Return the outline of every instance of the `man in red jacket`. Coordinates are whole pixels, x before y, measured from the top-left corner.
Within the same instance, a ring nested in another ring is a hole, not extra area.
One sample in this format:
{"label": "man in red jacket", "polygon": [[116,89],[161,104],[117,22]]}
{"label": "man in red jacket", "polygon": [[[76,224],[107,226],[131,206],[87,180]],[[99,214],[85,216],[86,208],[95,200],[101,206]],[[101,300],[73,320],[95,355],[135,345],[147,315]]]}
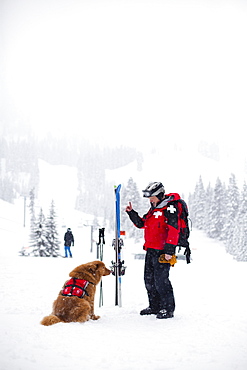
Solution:
{"label": "man in red jacket", "polygon": [[142,310],[139,314],[144,315],[155,314],[158,319],[172,318],[174,315],[175,303],[172,285],[169,279],[170,263],[160,263],[159,258],[162,254],[165,255],[165,260],[170,261],[175,253],[175,249],[177,245],[179,236],[179,214],[180,210],[176,200],[181,199],[177,193],[165,194],[165,190],[163,184],[159,182],[151,182],[143,192],[143,196],[149,199],[151,206],[147,214],[142,217],[139,216],[137,212],[133,210],[131,202],[125,209],[130,219],[136,227],[144,229],[144,237],[145,241],[144,248],[146,252],[144,275],[144,279],[149,301],[149,307]]}

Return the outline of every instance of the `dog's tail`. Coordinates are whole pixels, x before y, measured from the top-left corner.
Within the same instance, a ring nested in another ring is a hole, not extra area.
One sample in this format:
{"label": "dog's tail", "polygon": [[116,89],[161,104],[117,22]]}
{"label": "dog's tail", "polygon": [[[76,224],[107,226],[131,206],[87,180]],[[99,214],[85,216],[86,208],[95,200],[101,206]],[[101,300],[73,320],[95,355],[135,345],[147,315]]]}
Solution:
{"label": "dog's tail", "polygon": [[52,315],[46,316],[44,317],[40,323],[41,324],[45,326],[48,326],[58,323],[63,321],[59,319],[60,318],[56,316],[51,314]]}

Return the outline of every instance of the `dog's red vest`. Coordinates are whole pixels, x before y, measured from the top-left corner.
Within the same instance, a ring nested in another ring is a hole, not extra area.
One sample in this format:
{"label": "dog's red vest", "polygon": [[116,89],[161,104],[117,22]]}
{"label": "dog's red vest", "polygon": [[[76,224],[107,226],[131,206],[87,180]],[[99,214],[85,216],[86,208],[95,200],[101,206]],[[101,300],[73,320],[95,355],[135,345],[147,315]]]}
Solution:
{"label": "dog's red vest", "polygon": [[88,292],[87,294],[86,289],[88,285],[90,282],[86,280],[82,279],[72,278],[66,282],[63,289],[61,293],[63,296],[67,296],[72,297],[70,296],[75,296],[79,298],[82,298],[86,295],[84,294],[88,295]]}

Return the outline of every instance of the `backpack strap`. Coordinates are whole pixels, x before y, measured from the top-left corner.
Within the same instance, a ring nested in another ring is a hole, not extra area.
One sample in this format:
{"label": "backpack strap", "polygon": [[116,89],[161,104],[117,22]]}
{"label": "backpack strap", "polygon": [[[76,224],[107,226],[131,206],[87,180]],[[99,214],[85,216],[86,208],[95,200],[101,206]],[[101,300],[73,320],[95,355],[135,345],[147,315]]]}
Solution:
{"label": "backpack strap", "polygon": [[[188,238],[190,234],[190,230],[193,230],[192,229],[192,223],[188,216],[188,208],[186,203],[183,199],[179,199],[174,201],[175,202],[178,204],[179,212],[179,218],[180,228],[185,229],[183,230],[187,233],[186,238],[186,243],[179,245],[179,248],[183,247],[185,248],[184,255],[185,255],[187,264],[188,264],[192,261],[190,261],[191,250],[190,250]],[[191,223],[191,229],[189,227],[189,219]],[[183,214],[183,218],[182,216]]]}

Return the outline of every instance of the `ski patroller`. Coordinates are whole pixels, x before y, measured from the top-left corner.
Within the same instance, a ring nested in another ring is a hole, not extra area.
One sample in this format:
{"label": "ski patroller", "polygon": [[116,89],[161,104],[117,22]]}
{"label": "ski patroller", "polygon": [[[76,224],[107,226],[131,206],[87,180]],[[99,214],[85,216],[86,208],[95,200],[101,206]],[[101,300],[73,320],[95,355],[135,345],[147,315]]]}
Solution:
{"label": "ski patroller", "polygon": [[120,196],[121,184],[117,186],[115,186],[115,221],[115,238],[113,241],[113,243],[115,251],[115,262],[112,261],[112,272],[115,277],[115,305],[119,305],[120,306],[122,305],[121,292],[121,286],[122,282],[121,278],[125,273],[125,266],[123,266],[124,262],[124,261],[121,260],[121,250],[123,243],[122,239],[120,237]]}

